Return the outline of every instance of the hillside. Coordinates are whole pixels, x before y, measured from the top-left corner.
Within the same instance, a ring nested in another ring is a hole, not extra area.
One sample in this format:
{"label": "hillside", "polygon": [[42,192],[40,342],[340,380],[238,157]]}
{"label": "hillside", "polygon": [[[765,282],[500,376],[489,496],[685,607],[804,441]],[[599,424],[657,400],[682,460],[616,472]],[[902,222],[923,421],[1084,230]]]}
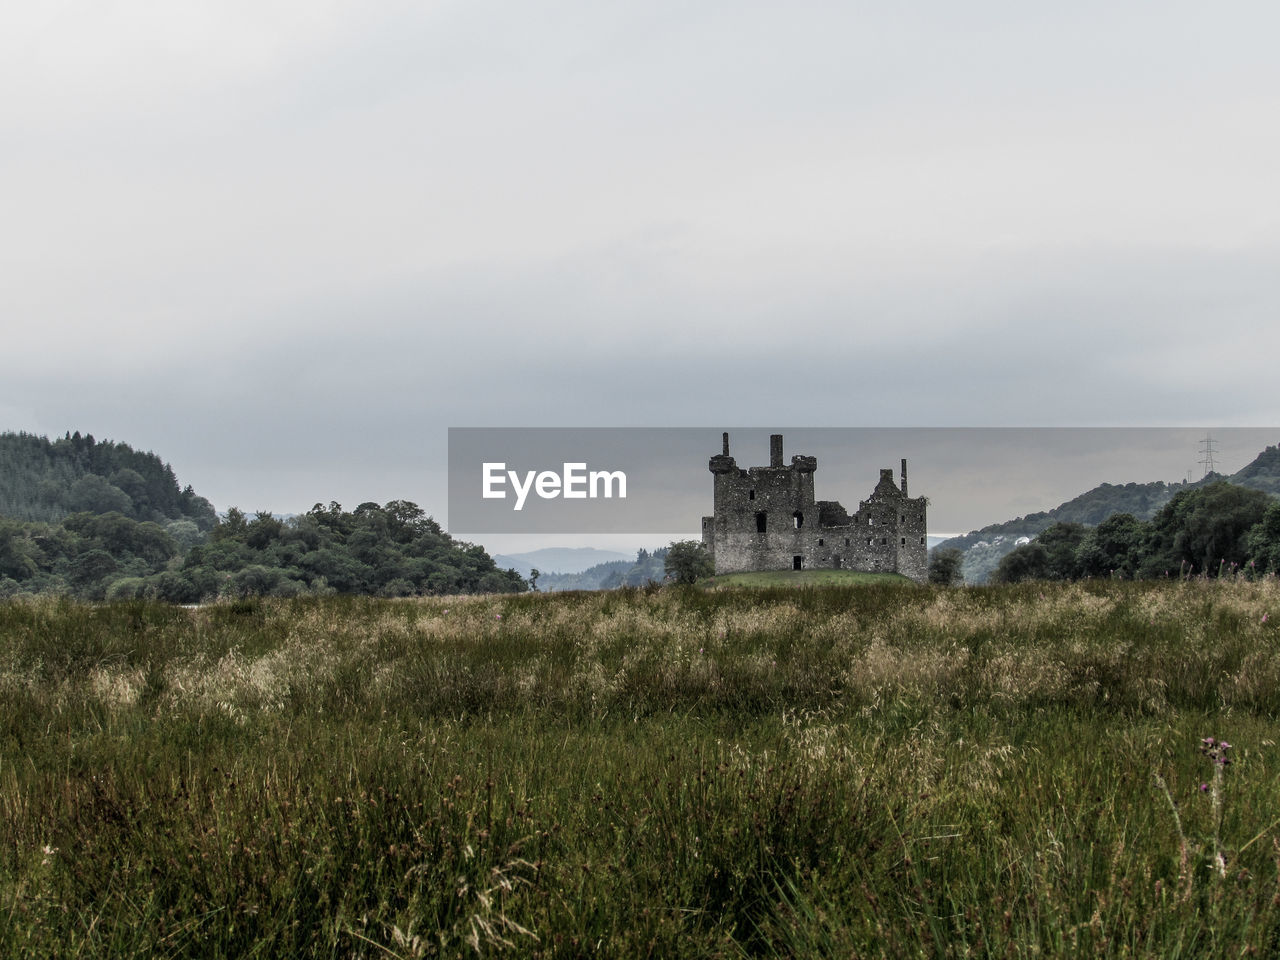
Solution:
{"label": "hillside", "polygon": [[220,519],[211,504],[188,486],[180,490],[171,467],[153,453],[139,453],[124,443],[100,442],[78,433],[54,441],[26,433],[0,433],[0,600],[17,595],[54,594],[92,601],[149,598],[191,604],[218,598],[340,593],[403,596],[524,591],[528,586],[516,571],[500,569],[482,547],[454,540],[419,507],[408,501],[366,502],[347,512],[334,502],[299,515],[282,517],[261,511],[251,518],[232,506]]}
{"label": "hillside", "polygon": [[134,521],[165,523],[176,520],[191,520],[204,532],[212,528],[217,518],[213,506],[190,487],[180,488],[172,468],[153,453],[136,451],[127,444],[98,440],[78,432],[54,440],[28,433],[0,432],[0,515],[23,521],[56,522],[78,511],[99,514],[117,512]]}
{"label": "hillside", "polygon": [[1193,483],[1135,482],[1119,485],[1104,483],[1052,509],[990,525],[940,543],[938,549],[960,549],[964,555],[963,570],[966,583],[985,583],[1003,557],[1014,549],[1022,538],[1033,538],[1054,523],[1073,522],[1094,527],[1113,514],[1130,513],[1140,520],[1149,520],[1179,491],[1198,487],[1221,480],[1260,490],[1274,496],[1280,496],[1280,446],[1269,446],[1237,473],[1227,477],[1212,473]]}
{"label": "hillside", "polygon": [[1274,496],[1280,496],[1280,445],[1274,445],[1266,448],[1248,465],[1229,478],[1234,483],[1260,490]]}

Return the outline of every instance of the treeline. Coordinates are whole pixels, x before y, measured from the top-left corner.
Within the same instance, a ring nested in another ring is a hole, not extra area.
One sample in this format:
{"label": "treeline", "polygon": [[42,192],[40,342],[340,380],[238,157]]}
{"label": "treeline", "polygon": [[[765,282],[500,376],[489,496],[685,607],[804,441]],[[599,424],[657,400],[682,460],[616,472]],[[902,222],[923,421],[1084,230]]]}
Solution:
{"label": "treeline", "polygon": [[965,581],[981,583],[993,578],[1000,561],[1012,551],[1018,539],[1037,536],[1056,524],[1095,525],[1111,516],[1122,512],[1147,521],[1178,492],[1201,484],[1168,484],[1158,481],[1149,483],[1102,484],[1047,511],[1034,512],[1012,520],[990,525],[944,542],[940,547],[960,550],[963,554],[963,570]]}
{"label": "treeline", "polygon": [[[1258,576],[1280,573],[1280,503],[1264,492],[1224,481],[1180,491],[1148,521],[1129,513],[1115,513],[1091,528],[1076,522],[1058,522],[1046,528],[1032,541],[1017,547],[1002,558],[991,579],[996,582],[1010,583],[1031,580],[1070,580],[1099,577],[1146,579],[1185,577]],[[935,560],[945,562],[941,551]]]}
{"label": "treeline", "polygon": [[141,453],[122,443],[98,441],[77,431],[55,440],[26,433],[0,433],[0,599],[19,594],[60,594],[91,601],[147,597],[184,604],[226,597],[344,593],[390,596],[524,591],[529,585],[514,570],[500,570],[482,547],[454,540],[417,505],[400,499],[383,505],[365,502],[349,513],[333,502],[286,521],[264,511],[251,518],[234,507],[221,520],[208,500],[179,485],[172,468],[153,453]]}
{"label": "treeline", "polygon": [[178,603],[193,603],[225,597],[350,593],[393,597],[431,594],[520,592],[528,585],[514,570],[501,571],[481,546],[455,541],[416,504],[398,500],[385,504],[363,503],[350,513],[334,502],[285,521],[263,511],[250,518],[235,507],[205,535],[190,521],[175,521],[166,527],[150,521],[137,522],[116,511],[102,515],[76,513],[56,524],[24,523],[0,517],[0,598],[20,593],[56,593],[88,600],[151,598]]}
{"label": "treeline", "polygon": [[0,514],[17,520],[55,523],[75,513],[105,514],[115,512],[131,520],[163,523],[186,518],[203,530],[211,530],[217,517],[212,505],[189,487],[180,488],[172,468],[153,453],[136,451],[124,443],[97,440],[77,432],[56,440],[27,433],[0,433]]}
{"label": "treeline", "polygon": [[1073,523],[1085,526],[1095,526],[1114,514],[1128,513],[1140,520],[1151,520],[1177,493],[1224,481],[1280,497],[1280,445],[1271,445],[1262,450],[1253,461],[1231,476],[1210,473],[1196,482],[1166,483],[1162,482],[1114,484],[1104,483],[1054,508],[988,526],[945,541],[940,547],[949,550],[954,548],[961,552],[963,576],[967,583],[982,583],[993,579],[1000,562],[1024,538],[1036,537],[1056,523]]}

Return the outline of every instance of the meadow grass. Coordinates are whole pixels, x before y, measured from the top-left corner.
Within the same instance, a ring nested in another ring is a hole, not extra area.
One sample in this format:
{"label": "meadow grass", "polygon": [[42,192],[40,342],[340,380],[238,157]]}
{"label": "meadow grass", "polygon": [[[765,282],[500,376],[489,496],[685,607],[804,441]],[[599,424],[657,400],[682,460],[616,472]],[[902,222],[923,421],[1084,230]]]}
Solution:
{"label": "meadow grass", "polygon": [[[1274,956],[1280,949],[1280,768],[1276,763],[1280,698],[1279,584],[1272,582],[1101,583],[948,590],[883,584],[712,591],[674,589],[392,601],[358,598],[241,601],[189,610],[142,602],[95,606],[45,598],[0,606],[0,956],[422,956],[655,957]],[[1230,767],[1200,751],[1204,736],[1230,742]]]}
{"label": "meadow grass", "polygon": [[733,586],[760,587],[781,586],[785,587],[808,586],[888,584],[913,585],[913,581],[903,575],[895,573],[872,573],[850,570],[822,569],[808,569],[796,571],[762,571],[722,574],[700,581],[700,585],[707,589]]}

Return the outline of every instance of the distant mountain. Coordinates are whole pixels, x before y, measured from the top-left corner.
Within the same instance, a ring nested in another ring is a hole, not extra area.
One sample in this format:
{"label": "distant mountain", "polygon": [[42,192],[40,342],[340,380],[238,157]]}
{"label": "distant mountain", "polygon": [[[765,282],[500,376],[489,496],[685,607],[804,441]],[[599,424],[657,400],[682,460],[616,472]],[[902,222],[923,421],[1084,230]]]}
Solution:
{"label": "distant mountain", "polygon": [[634,559],[607,562],[594,565],[579,573],[558,573],[542,574],[537,583],[537,589],[544,592],[553,592],[569,590],[591,590],[612,589],[624,586],[643,586],[651,582],[663,582],[666,576],[665,563],[667,548],[661,548],[651,551],[640,549]]}
{"label": "distant mountain", "polygon": [[553,573],[543,574],[538,580],[537,589],[542,592],[556,592],[570,590],[596,590],[621,586],[635,565],[634,560],[618,560],[594,565],[581,572],[573,573]]}
{"label": "distant mountain", "polygon": [[1071,521],[1093,527],[1114,513],[1130,513],[1142,520],[1150,520],[1177,492],[1223,480],[1263,491],[1273,496],[1280,496],[1280,446],[1269,446],[1244,468],[1229,477],[1214,473],[1192,483],[1130,483],[1122,485],[1102,484],[1050,510],[1031,514],[988,526],[942,542],[938,547],[960,549],[964,555],[963,572],[967,583],[984,583],[1004,556],[1054,523]]}
{"label": "distant mountain", "polygon": [[626,560],[628,566],[634,562],[633,555],[587,547],[573,548],[544,548],[529,552],[505,555],[496,554],[492,557],[500,569],[513,568],[526,578],[534,567],[545,573],[577,574],[599,564]]}

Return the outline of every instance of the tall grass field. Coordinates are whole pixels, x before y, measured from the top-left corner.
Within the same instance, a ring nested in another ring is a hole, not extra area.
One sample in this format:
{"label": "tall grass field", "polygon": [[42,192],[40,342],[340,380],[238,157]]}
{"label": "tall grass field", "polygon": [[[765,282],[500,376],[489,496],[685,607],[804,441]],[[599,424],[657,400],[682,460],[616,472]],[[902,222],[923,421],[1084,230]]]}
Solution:
{"label": "tall grass field", "polygon": [[1180,957],[1280,955],[1280,582],[1252,582],[1092,583],[947,590],[885,583],[391,600],[340,598],[246,601],[188,609],[136,602],[96,606],[46,598],[0,604],[0,957]]}

